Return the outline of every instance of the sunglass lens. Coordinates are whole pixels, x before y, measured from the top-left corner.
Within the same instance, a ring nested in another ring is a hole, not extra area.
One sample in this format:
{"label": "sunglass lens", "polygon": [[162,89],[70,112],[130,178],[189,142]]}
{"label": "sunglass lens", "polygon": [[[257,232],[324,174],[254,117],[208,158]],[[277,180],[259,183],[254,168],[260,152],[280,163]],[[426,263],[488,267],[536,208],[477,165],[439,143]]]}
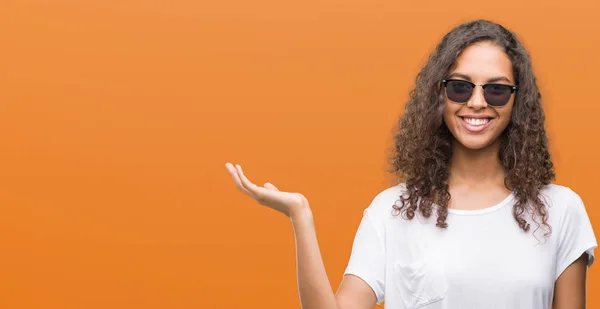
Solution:
{"label": "sunglass lens", "polygon": [[448,81],[446,85],[446,91],[448,99],[454,102],[460,103],[464,103],[468,101],[472,94],[473,90],[473,86],[467,82],[457,81]]}
{"label": "sunglass lens", "polygon": [[486,101],[489,105],[496,106],[502,106],[508,103],[510,99],[511,95],[511,87],[506,85],[496,85],[492,84],[485,87],[484,92],[484,96]]}

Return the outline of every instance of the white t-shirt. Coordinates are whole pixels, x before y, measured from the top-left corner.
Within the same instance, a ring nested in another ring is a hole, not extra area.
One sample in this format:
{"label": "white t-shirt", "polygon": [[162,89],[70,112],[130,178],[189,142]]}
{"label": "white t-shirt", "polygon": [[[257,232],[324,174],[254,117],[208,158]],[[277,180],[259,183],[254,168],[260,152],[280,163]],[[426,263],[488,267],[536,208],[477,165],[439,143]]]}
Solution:
{"label": "white t-shirt", "polygon": [[402,185],[393,186],[379,193],[365,210],[355,238],[349,262],[345,272],[362,278],[375,292],[378,304],[385,302],[385,308],[402,309],[519,309],[547,309],[551,306],[555,281],[566,268],[586,251],[590,256],[588,267],[593,263],[596,240],[589,219],[580,196],[567,187],[552,184],[545,187],[540,194],[547,206],[552,233],[545,239],[543,225],[534,235],[537,225],[530,220],[530,231],[526,233],[518,225],[512,214],[513,194],[509,195],[505,200],[493,206],[478,210],[448,209],[448,229],[436,228],[435,210],[429,220],[417,214],[412,220],[403,219],[401,215],[393,215],[392,204],[400,205],[399,198],[406,188]]}

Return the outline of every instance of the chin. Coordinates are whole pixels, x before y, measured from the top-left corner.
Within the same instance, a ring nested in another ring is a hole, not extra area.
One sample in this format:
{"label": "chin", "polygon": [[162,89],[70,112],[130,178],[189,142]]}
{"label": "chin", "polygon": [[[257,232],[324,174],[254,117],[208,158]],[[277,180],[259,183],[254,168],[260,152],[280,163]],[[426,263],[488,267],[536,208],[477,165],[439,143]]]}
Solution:
{"label": "chin", "polygon": [[473,138],[462,139],[458,138],[460,139],[456,139],[456,142],[463,147],[470,150],[479,150],[487,148],[491,145],[495,143],[493,139],[471,139]]}

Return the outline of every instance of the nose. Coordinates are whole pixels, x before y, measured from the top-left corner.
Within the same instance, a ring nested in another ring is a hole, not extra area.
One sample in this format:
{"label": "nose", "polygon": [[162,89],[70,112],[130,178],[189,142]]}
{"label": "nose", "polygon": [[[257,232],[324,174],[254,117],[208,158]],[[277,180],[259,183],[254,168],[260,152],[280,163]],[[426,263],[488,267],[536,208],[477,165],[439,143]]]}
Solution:
{"label": "nose", "polygon": [[468,106],[476,110],[479,110],[487,107],[487,103],[485,100],[483,92],[484,92],[483,88],[479,87],[475,87],[473,94],[467,103],[467,107]]}

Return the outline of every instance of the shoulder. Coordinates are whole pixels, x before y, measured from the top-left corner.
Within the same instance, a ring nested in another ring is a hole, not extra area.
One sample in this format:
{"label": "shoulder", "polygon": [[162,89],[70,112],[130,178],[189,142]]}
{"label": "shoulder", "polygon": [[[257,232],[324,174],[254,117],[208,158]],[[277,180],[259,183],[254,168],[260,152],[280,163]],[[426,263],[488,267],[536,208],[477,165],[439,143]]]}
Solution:
{"label": "shoulder", "polygon": [[585,207],[581,196],[569,187],[557,184],[549,184],[540,190],[540,199],[547,206],[550,222],[555,224],[564,221],[568,217],[573,215],[577,216],[586,215]]}
{"label": "shoulder", "polygon": [[578,193],[577,193],[569,187],[563,185],[557,184],[550,184],[543,187],[540,191],[540,198],[546,205],[550,209],[556,209],[553,211],[563,211],[571,205],[582,202],[582,200]]}
{"label": "shoulder", "polygon": [[364,211],[364,215],[368,217],[377,225],[382,227],[385,226],[403,229],[410,226],[426,224],[429,222],[429,218],[424,218],[417,212],[414,218],[418,220],[403,220],[404,218],[396,208],[401,206],[401,197],[406,196],[407,191],[405,183],[400,183],[380,190],[373,198],[369,206]]}
{"label": "shoulder", "polygon": [[589,254],[588,266],[592,264],[594,260],[594,250],[597,246],[597,242],[594,233],[590,218],[587,212],[583,201],[579,194],[569,187],[553,184],[546,187],[541,192],[546,199],[548,214],[548,222],[552,227],[553,238],[557,246],[557,277],[570,265],[585,252]]}
{"label": "shoulder", "polygon": [[549,184],[540,189],[540,194],[544,197],[549,198],[555,200],[563,200],[561,201],[575,200],[579,199],[579,195],[569,187],[564,185],[556,184]]}
{"label": "shoulder", "polygon": [[405,184],[399,184],[392,186],[388,187],[378,192],[373,198],[369,206],[365,210],[365,212],[372,216],[380,218],[386,217],[390,215],[394,205],[400,205],[400,198],[406,190]]}

